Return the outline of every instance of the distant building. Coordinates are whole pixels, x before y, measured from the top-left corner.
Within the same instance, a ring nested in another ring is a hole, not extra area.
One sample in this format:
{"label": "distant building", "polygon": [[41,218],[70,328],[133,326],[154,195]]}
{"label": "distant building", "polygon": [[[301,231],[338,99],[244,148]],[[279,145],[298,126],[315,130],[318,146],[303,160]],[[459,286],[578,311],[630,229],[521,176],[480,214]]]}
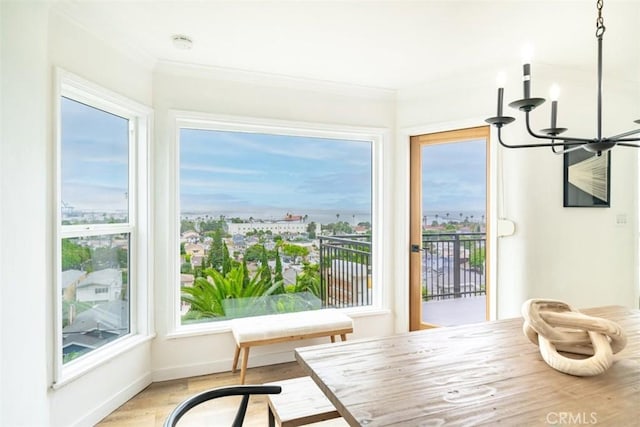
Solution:
{"label": "distant building", "polygon": [[181,242],[186,242],[195,243],[200,239],[200,235],[196,231],[190,230],[192,231],[187,231],[181,234]]}
{"label": "distant building", "polygon": [[205,249],[203,245],[192,243],[187,243],[184,245],[185,253],[191,255],[192,257],[195,256],[204,256],[205,252]]}
{"label": "distant building", "polygon": [[81,302],[97,302],[118,300],[122,291],[122,272],[118,269],[108,268],[90,273],[76,285],[76,301]]}
{"label": "distant building", "polygon": [[306,233],[307,231],[308,224],[300,222],[295,222],[284,221],[280,222],[268,222],[260,223],[256,222],[244,223],[227,223],[228,231],[229,234],[234,235],[238,234],[245,235],[249,232],[256,231],[270,231],[274,234],[292,233],[293,234]]}

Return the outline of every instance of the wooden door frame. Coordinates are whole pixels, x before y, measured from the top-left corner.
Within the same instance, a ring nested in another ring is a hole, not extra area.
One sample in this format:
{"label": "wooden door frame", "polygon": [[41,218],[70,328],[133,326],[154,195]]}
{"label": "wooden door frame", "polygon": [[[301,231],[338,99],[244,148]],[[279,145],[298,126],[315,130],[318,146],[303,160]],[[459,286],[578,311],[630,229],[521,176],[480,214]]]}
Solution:
{"label": "wooden door frame", "polygon": [[[490,221],[490,126],[487,125],[420,135],[410,136],[410,223],[409,288],[409,325],[411,331],[436,327],[437,325],[422,323],[422,292],[421,288],[422,272],[421,260],[422,256],[422,208],[421,204],[422,196],[422,174],[421,149],[423,145],[434,145],[474,139],[486,139],[486,162],[485,229],[486,233],[485,250],[485,267],[486,319],[490,318],[490,295],[491,289],[489,281],[490,276],[491,232],[489,225]],[[412,247],[417,244],[421,250],[417,252],[413,252]]]}

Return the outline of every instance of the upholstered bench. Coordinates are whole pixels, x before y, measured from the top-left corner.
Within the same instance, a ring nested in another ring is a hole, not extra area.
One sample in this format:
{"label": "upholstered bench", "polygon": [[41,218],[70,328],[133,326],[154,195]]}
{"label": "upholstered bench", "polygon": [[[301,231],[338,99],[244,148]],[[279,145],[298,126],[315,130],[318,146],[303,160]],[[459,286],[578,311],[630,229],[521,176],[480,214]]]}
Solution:
{"label": "upholstered bench", "polygon": [[279,394],[268,395],[268,427],[275,427],[277,425],[281,427],[295,427],[323,421],[340,417],[340,415],[335,408],[311,378],[307,376],[266,384],[280,386],[283,391]]}
{"label": "upholstered bench", "polygon": [[350,317],[335,309],[323,309],[317,310],[233,319],[231,323],[232,332],[236,343],[232,372],[236,372],[238,362],[241,349],[244,349],[241,367],[240,383],[244,385],[249,353],[251,347],[290,341],[330,336],[331,342],[335,342],[335,336],[340,335],[342,341],[346,341],[346,333],[353,333],[353,322]]}

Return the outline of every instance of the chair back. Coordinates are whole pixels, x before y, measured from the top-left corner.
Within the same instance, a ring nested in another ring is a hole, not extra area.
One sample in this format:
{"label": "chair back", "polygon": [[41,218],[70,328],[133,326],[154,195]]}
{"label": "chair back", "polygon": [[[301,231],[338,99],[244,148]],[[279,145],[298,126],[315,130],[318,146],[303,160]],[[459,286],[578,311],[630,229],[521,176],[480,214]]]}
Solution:
{"label": "chair back", "polygon": [[[240,385],[236,386],[230,386],[217,388],[205,391],[195,395],[187,399],[174,408],[165,421],[164,427],[175,427],[180,419],[191,409],[200,404],[213,399],[229,396],[243,396],[242,401],[232,425],[232,427],[241,427],[243,423],[250,395],[277,394],[281,392],[281,386],[264,385]],[[214,419],[211,425],[219,426]]]}

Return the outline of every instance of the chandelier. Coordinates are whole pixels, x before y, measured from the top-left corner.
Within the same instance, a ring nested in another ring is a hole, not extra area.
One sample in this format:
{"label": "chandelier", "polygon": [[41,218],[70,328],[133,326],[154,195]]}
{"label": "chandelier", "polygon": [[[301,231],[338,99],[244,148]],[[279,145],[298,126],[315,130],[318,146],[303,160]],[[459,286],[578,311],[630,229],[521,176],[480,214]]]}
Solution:
{"label": "chandelier", "polygon": [[[497,127],[498,142],[505,148],[521,148],[550,147],[554,153],[559,154],[570,152],[581,148],[590,152],[595,153],[599,156],[617,145],[640,148],[640,145],[632,143],[640,141],[640,137],[630,137],[640,133],[640,128],[609,137],[602,137],[602,65],[603,37],[605,30],[604,21],[602,16],[603,0],[597,0],[596,36],[598,45],[597,58],[597,136],[593,138],[558,136],[568,130],[557,126],[557,100],[552,93],[551,126],[536,133],[530,129],[530,112],[545,102],[544,98],[531,97],[530,93],[531,77],[531,67],[527,60],[523,66],[523,84],[524,98],[509,103],[509,106],[525,112],[526,128],[528,132],[532,137],[550,142],[535,143],[512,145],[503,142],[501,134],[502,127],[514,121],[516,118],[503,115],[503,87],[498,87],[498,94],[497,115],[484,121]],[[639,118],[635,123],[640,124]]]}

